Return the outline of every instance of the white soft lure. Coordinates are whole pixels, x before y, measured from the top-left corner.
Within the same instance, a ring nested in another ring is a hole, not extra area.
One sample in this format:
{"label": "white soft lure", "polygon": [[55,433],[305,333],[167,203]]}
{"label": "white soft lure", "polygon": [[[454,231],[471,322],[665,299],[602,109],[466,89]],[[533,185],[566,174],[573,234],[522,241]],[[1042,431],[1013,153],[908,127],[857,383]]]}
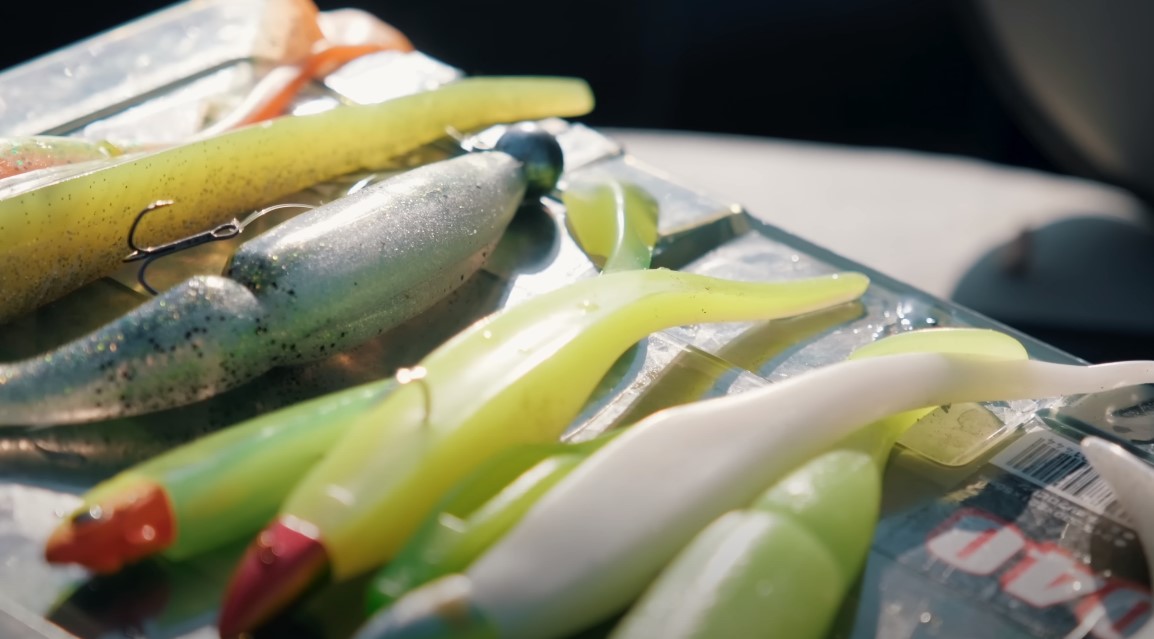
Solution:
{"label": "white soft lure", "polygon": [[[1146,560],[1149,574],[1154,575],[1154,509],[1149,508],[1154,495],[1154,468],[1128,452],[1120,446],[1095,437],[1086,437],[1082,442],[1082,450],[1094,468],[1112,488],[1122,506],[1135,522]],[[1136,632],[1128,635],[1128,639],[1154,639],[1154,616]]]}
{"label": "white soft lure", "polygon": [[760,490],[865,425],[894,414],[926,406],[1082,394],[1154,382],[1154,362],[1140,361],[1090,366],[1063,365],[1036,361],[1002,361],[936,353],[915,353],[834,364],[758,390],[667,410],[637,424],[597,453],[546,495],[502,541],[495,545],[465,573],[430,583],[397,602],[390,615],[391,637],[416,636],[435,627],[447,636],[467,636],[479,631],[507,639],[563,637],[622,611],[694,535],[719,515],[752,502]]}

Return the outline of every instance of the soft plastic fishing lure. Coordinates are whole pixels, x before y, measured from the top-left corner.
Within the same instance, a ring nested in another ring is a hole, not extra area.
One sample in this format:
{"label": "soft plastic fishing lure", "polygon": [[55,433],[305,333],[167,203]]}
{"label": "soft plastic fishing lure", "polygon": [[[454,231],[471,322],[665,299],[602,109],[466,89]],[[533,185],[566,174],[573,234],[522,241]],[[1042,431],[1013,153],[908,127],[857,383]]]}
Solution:
{"label": "soft plastic fishing lure", "polygon": [[[274,68],[261,80],[238,106],[210,126],[200,131],[187,141],[208,138],[239,127],[258,123],[283,115],[288,105],[308,82],[325,75],[342,64],[370,53],[382,51],[389,47],[375,45],[331,45],[320,50],[298,65],[287,65]],[[107,140],[92,140],[76,137],[40,135],[14,138],[0,138],[0,181],[0,186],[7,187],[14,183],[6,179],[49,169],[76,165],[83,162],[104,161],[128,155],[138,155],[170,146],[141,142],[117,144]],[[88,169],[101,167],[93,163]]]}
{"label": "soft plastic fishing lure", "polygon": [[[1154,362],[1131,362],[1094,366],[1072,366],[1033,361],[1004,361],[935,353],[914,353],[840,363],[812,371],[762,389],[665,411],[636,425],[589,458],[545,496],[516,527],[463,574],[443,578],[418,589],[391,608],[392,637],[440,630],[442,636],[561,637],[604,619],[626,607],[693,536],[721,514],[750,503],[765,486],[868,423],[903,411],[944,404],[1088,393],[1154,381]],[[670,490],[669,477],[678,477],[677,490]]]}
{"label": "soft plastic fishing lure", "polygon": [[[1086,437],[1081,444],[1083,452],[1094,468],[1106,481],[1114,491],[1123,507],[1136,523],[1137,532],[1146,558],[1148,574],[1154,574],[1154,509],[1148,507],[1154,495],[1154,468],[1119,446],[1097,437]],[[1150,618],[1137,631],[1125,633],[1129,639],[1154,639],[1154,618]]]}
{"label": "soft plastic fishing lure", "polygon": [[[222,277],[197,275],[95,332],[33,359],[0,365],[0,422],[11,424],[48,424],[136,414],[185,404],[227,390],[275,366],[331,355],[374,336],[425,309],[463,283],[482,264],[524,198],[528,182],[527,163],[501,150],[471,154],[411,170],[305,213],[240,246]],[[532,157],[532,148],[541,144],[560,151],[555,140],[543,132],[514,129],[502,137],[497,147]],[[550,190],[553,184],[533,183],[534,195]]]}
{"label": "soft plastic fishing lure", "polygon": [[462,79],[433,91],[398,98],[378,104],[344,106],[317,114],[281,118],[205,139],[109,164],[46,184],[31,181],[29,189],[9,192],[0,202],[0,316],[1,323],[118,268],[123,257],[123,244],[140,210],[160,199],[174,202],[165,212],[165,225],[146,225],[144,243],[161,244],[202,231],[239,211],[252,210],[311,185],[358,170],[379,168],[400,155],[445,136],[447,129],[466,131],[496,123],[581,115],[593,108],[589,86],[581,80],[558,78],[489,78]]}
{"label": "soft plastic fishing lure", "polygon": [[252,535],[271,519],[301,473],[314,464],[345,433],[358,415],[382,399],[396,384],[390,379],[353,388],[264,415],[186,444],[129,469],[94,487],[85,495],[83,504],[56,528],[46,544],[45,558],[52,563],[77,563],[97,573],[111,573],[132,562],[159,553],[173,560],[184,560]]}
{"label": "soft plastic fishing lure", "polygon": [[[384,608],[405,593],[433,579],[462,570],[510,528],[539,497],[589,455],[619,433],[613,432],[580,444],[558,444],[518,447],[496,456],[460,482],[426,520],[393,560],[375,576],[369,588],[367,611],[371,614]],[[658,204],[641,188],[602,174],[567,186],[563,195],[568,225],[585,251],[603,264],[602,271],[608,273],[648,268],[657,238]],[[697,398],[698,394],[688,394],[685,401]]]}
{"label": "soft plastic fishing lure", "polygon": [[[790,636],[807,636],[808,630],[824,628],[823,604],[835,605],[850,582],[865,551],[875,522],[880,478],[877,472],[897,437],[930,409],[921,409],[882,419],[840,444],[862,450],[842,451],[837,461],[814,467],[805,480],[788,481],[789,504],[773,489],[753,506],[754,512],[730,512],[695,539],[678,561],[692,565],[671,567],[653,589],[656,593],[624,622],[630,637],[729,636],[752,637],[770,627]],[[1026,359],[1026,351],[1016,340],[995,331],[967,329],[939,329],[900,334],[859,348],[850,358],[859,358],[906,352],[949,352],[1009,359]],[[405,577],[409,574],[403,554],[386,567],[370,589],[370,613],[388,605],[418,584],[416,579],[385,579],[390,573]],[[366,623],[355,639],[382,639],[413,636],[414,629],[398,623],[394,614],[386,610]],[[803,537],[776,570],[764,549],[780,543]],[[808,563],[816,564],[814,588],[790,586]],[[841,499],[844,513],[830,514],[824,506]],[[847,483],[831,471],[846,461]],[[430,566],[437,561],[436,546],[429,546]],[[783,615],[767,615],[785,603]],[[428,629],[437,626],[437,619],[425,619]],[[422,547],[419,535],[411,545]],[[849,497],[839,494],[845,491],[857,492]],[[456,524],[451,521],[444,525],[451,530]],[[468,556],[470,564],[479,553]],[[463,570],[469,564],[458,560]]]}
{"label": "soft plastic fishing lure", "polygon": [[288,604],[328,568],[338,582],[373,568],[391,558],[446,491],[484,460],[515,444],[555,441],[586,400],[593,387],[622,352],[650,332],[671,326],[709,321],[740,321],[798,314],[855,299],[863,293],[869,281],[857,273],[778,283],[736,282],[663,270],[606,274],[536,297],[477,323],[436,350],[400,380],[403,385],[368,413],[291,492],[275,521],[256,538],[234,578],[219,621],[222,634],[230,637],[256,626]]}
{"label": "soft plastic fishing lure", "polygon": [[[767,490],[746,510],[730,512],[713,522],[693,540],[662,573],[614,631],[612,639],[740,637],[785,636],[800,639],[824,637],[841,601],[864,563],[876,523],[881,494],[881,471],[896,439],[929,410],[921,409],[881,419],[837,445],[840,449],[815,458]],[[1009,360],[1029,358],[1021,344],[1008,336],[990,330],[946,329],[905,333],[871,343],[855,352],[851,359],[912,352],[942,352]]]}
{"label": "soft plastic fishing lure", "polygon": [[[181,446],[121,473],[85,494],[84,503],[54,532],[45,549],[49,562],[77,563],[97,572],[110,572],[136,560],[157,553],[179,561],[223,544],[251,536],[269,521],[292,486],[350,426],[364,412],[393,388],[393,380],[384,380],[277,411]],[[454,529],[447,540],[440,532],[427,532],[422,538],[440,548],[454,542],[477,547],[477,535],[509,520],[508,512],[524,499],[506,499],[511,493],[499,492],[508,479],[540,461],[557,470],[570,467],[569,457],[592,449],[589,445],[555,448],[544,444],[523,452],[513,452],[470,482],[469,487],[446,506],[455,513],[472,512],[479,505],[473,501],[494,498],[468,531]],[[612,232],[634,215],[653,216],[652,209],[619,208],[615,205],[602,209],[585,209],[584,222],[587,226],[606,225]],[[434,560],[424,551],[412,551],[412,570],[406,570],[404,579],[429,572],[420,563]],[[548,153],[550,148],[531,144],[518,153]],[[530,473],[537,481],[548,482],[555,472]],[[560,158],[540,157],[538,161],[549,167],[560,162]],[[553,452],[563,457],[555,463],[542,461]],[[547,182],[557,178],[554,174],[536,176]],[[455,564],[445,568],[447,572],[458,569]],[[150,528],[154,534],[140,534]]]}
{"label": "soft plastic fishing lure", "polygon": [[[289,59],[269,71],[252,89],[238,105],[192,138],[200,140],[238,127],[257,123],[283,115],[291,102],[308,83],[325,76],[346,63],[366,55],[383,51],[411,52],[415,48],[403,33],[369,13],[357,10],[340,10],[321,15],[311,2],[297,2],[296,13],[285,11],[283,15],[298,15],[301,22],[313,22],[317,28],[303,28],[295,37],[301,41],[286,48],[286,53],[308,49],[301,59]],[[126,153],[156,150],[159,146],[138,142],[127,145],[72,137],[50,136],[31,136],[19,138],[0,138],[0,180],[41,169],[117,157]]]}
{"label": "soft plastic fishing lure", "polygon": [[602,264],[602,271],[607,273],[649,267],[658,235],[658,205],[651,195],[635,185],[605,176],[597,176],[567,185],[562,197],[566,210],[566,222],[575,239],[592,258]]}
{"label": "soft plastic fishing lure", "polygon": [[725,514],[699,533],[668,567],[612,633],[612,639],[741,637],[747,639],[778,636],[804,639],[824,637],[826,628],[860,569],[876,522],[881,493],[879,470],[871,456],[858,451],[840,450],[824,454],[802,466],[758,498],[750,508]]}

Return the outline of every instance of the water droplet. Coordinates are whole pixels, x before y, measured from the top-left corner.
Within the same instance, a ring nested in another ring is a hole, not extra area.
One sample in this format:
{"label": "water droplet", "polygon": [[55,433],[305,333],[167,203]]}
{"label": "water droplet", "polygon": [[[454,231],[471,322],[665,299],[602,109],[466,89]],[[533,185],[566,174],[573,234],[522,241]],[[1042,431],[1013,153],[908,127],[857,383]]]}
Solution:
{"label": "water droplet", "polygon": [[493,336],[492,332],[487,329],[482,332],[482,337],[485,339],[491,339]]}
{"label": "water droplet", "polygon": [[919,617],[919,621],[924,624],[929,623],[933,618],[931,612],[923,612]]}
{"label": "water droplet", "polygon": [[258,560],[263,564],[270,565],[276,562],[278,556],[274,547],[275,543],[274,537],[266,531],[261,533],[258,537],[255,544]]}
{"label": "water droplet", "polygon": [[427,374],[427,370],[421,366],[409,368],[402,368],[398,369],[395,375],[396,381],[400,384],[405,384],[424,379]]}

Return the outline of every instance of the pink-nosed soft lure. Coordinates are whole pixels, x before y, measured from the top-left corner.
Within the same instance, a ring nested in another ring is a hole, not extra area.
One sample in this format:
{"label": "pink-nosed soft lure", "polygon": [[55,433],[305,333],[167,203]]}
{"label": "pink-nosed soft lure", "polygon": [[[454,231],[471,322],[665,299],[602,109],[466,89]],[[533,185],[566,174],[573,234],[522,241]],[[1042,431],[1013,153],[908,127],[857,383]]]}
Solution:
{"label": "pink-nosed soft lure", "polygon": [[[108,325],[42,356],[0,366],[0,423],[39,425],[125,416],[182,405],[231,388],[273,367],[328,356],[376,335],[427,308],[461,284],[482,265],[524,197],[531,172],[556,180],[561,170],[539,171],[534,160],[521,161],[509,153],[528,155],[546,145],[555,164],[560,164],[560,148],[545,132],[513,129],[498,143],[496,151],[476,153],[418,168],[307,212],[240,246],[222,277],[197,275]],[[552,184],[532,183],[534,194],[553,188]]]}
{"label": "pink-nosed soft lure", "polygon": [[444,637],[489,636],[510,639],[563,637],[623,610],[694,535],[718,516],[749,503],[777,478],[867,424],[896,413],[931,405],[1090,393],[1154,381],[1154,362],[1139,361],[1091,366],[1073,366],[1034,361],[1001,361],[935,353],[914,353],[834,364],[758,390],[666,411],[637,424],[597,452],[551,490],[515,528],[464,573],[434,581],[408,595],[391,609],[391,637],[410,637],[440,631]]}
{"label": "pink-nosed soft lure", "polygon": [[343,581],[388,561],[453,484],[488,458],[514,445],[556,441],[580,410],[600,379],[626,349],[656,329],[705,321],[745,321],[798,314],[857,299],[869,284],[863,275],[851,273],[788,282],[737,282],[665,270],[642,270],[600,275],[524,301],[471,326],[425,358],[400,387],[366,413],[287,496],[276,519],[256,537],[234,576],[219,619],[222,635],[231,637],[252,629],[292,602],[327,569],[334,580]]}

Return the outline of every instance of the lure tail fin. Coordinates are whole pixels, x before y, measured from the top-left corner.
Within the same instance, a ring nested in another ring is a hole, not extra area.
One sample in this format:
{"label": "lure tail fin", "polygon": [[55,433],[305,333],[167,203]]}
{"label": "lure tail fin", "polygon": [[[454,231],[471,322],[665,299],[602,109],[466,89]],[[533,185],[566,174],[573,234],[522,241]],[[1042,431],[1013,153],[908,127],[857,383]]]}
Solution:
{"label": "lure tail fin", "polygon": [[132,415],[190,403],[248,380],[268,369],[267,357],[255,357],[254,349],[266,349],[264,342],[252,336],[262,334],[263,310],[250,291],[237,283],[221,277],[203,276],[194,278],[153,299],[116,321],[39,357],[0,366],[0,425],[45,425],[87,421]]}
{"label": "lure tail fin", "polygon": [[[860,347],[849,356],[850,361],[906,353],[933,352],[999,360],[1028,360],[1028,353],[1021,343],[1007,334],[987,329],[957,328],[939,328],[914,331],[892,335]],[[898,438],[916,422],[935,408],[927,407],[908,411],[887,417],[850,436],[843,446],[871,454],[879,468],[884,467],[884,462]]]}

